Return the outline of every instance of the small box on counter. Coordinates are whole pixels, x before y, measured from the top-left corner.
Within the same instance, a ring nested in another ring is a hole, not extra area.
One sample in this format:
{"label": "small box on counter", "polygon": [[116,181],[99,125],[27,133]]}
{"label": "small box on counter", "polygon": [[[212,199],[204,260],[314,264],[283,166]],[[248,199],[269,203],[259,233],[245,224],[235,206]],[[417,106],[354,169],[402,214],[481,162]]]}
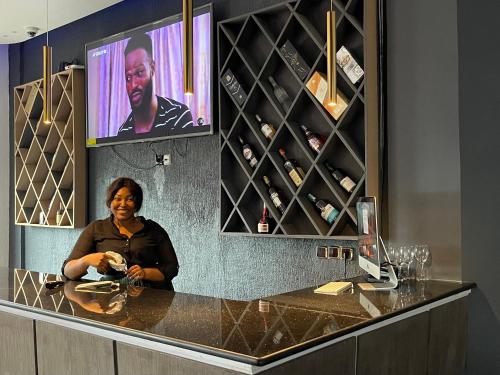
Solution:
{"label": "small box on counter", "polygon": [[297,74],[302,81],[306,78],[310,71],[310,68],[304,60],[299,54],[295,48],[289,40],[287,40],[280,50],[283,56]]}
{"label": "small box on counter", "polygon": [[247,97],[247,95],[243,89],[230,69],[228,69],[224,74],[223,79],[223,83],[228,91],[234,98],[240,106],[243,105]]}
{"label": "small box on counter", "polygon": [[364,74],[363,69],[359,65],[354,58],[346,48],[342,46],[336,55],[336,60],[338,64],[343,70],[346,74],[351,82],[354,84],[360,80]]}
{"label": "small box on counter", "polygon": [[327,97],[328,87],[327,80],[325,75],[317,71],[316,70],[306,85],[309,90],[324,107],[332,116],[337,121],[346,109],[348,105],[348,101],[342,93],[337,89],[337,101],[336,105],[332,106],[327,105]]}

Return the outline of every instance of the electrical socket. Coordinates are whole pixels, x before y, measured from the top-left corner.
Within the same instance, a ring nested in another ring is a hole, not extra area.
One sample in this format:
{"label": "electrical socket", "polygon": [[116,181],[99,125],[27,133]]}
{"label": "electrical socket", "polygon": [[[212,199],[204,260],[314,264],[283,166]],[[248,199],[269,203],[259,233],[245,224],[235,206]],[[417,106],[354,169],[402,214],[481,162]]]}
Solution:
{"label": "electrical socket", "polygon": [[164,154],[163,157],[163,165],[171,165],[171,159],[170,154]]}
{"label": "electrical socket", "polygon": [[354,250],[353,248],[338,246],[318,246],[315,248],[316,252],[316,257],[324,259],[332,259],[341,260],[345,259],[345,260],[349,261],[353,260],[354,256]]}
{"label": "electrical socket", "polygon": [[170,154],[156,154],[156,165],[162,165],[166,166],[167,165],[171,165],[171,159]]}

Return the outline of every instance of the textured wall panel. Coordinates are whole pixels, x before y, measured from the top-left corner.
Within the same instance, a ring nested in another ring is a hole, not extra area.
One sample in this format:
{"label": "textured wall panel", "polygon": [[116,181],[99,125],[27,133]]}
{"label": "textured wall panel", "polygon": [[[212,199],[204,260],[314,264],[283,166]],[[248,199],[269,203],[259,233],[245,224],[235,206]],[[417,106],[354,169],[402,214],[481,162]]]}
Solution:
{"label": "textured wall panel", "polygon": [[[147,144],[118,145],[113,148],[107,147],[89,150],[89,205],[90,219],[107,217],[108,213],[105,203],[105,188],[116,176],[130,176],[139,182],[144,190],[144,202],[141,214],[158,222],[166,229],[170,236],[179,259],[180,272],[174,283],[176,290],[185,292],[233,298],[253,298],[313,285],[335,278],[344,277],[344,262],[317,260],[313,251],[316,245],[332,241],[293,240],[245,237],[219,236],[218,229],[219,208],[218,187],[218,136],[209,136],[189,139],[157,143],[152,146],[159,153],[172,153],[172,166],[158,167],[147,171],[135,169],[125,163],[116,153],[137,166],[146,167],[154,165],[154,152]],[[26,228],[26,268],[49,272],[58,272],[60,265],[71,249],[81,230],[64,230],[40,228]],[[352,275],[357,273],[357,267],[353,266],[347,272]],[[176,152],[176,148],[186,156],[181,156]]]}

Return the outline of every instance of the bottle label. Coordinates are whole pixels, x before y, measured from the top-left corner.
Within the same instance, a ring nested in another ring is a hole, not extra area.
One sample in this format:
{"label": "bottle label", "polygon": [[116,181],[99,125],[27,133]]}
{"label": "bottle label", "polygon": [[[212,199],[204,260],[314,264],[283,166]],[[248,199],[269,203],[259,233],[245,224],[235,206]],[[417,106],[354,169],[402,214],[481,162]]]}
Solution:
{"label": "bottle label", "polygon": [[321,217],[329,224],[332,224],[338,215],[339,213],[340,212],[331,205],[332,204],[327,204],[321,213]]}
{"label": "bottle label", "polygon": [[258,233],[268,233],[269,231],[269,225],[266,223],[258,223]]}
{"label": "bottle label", "polygon": [[249,160],[253,157],[253,153],[252,152],[249,148],[245,148],[243,151],[243,155],[246,160],[251,161]]}
{"label": "bottle label", "polygon": [[280,199],[278,194],[276,193],[272,193],[271,196],[272,201],[276,208],[280,208],[279,207],[282,203]]}
{"label": "bottle label", "polygon": [[296,169],[292,169],[289,173],[289,175],[296,186],[297,187],[299,187],[303,181],[302,177]]}
{"label": "bottle label", "polygon": [[264,124],[266,123],[262,124],[261,131],[264,135],[267,138],[271,140],[275,133],[274,127],[273,129],[269,124]]}
{"label": "bottle label", "polygon": [[249,148],[245,148],[243,151],[243,155],[246,160],[249,161],[250,166],[253,168],[258,162],[253,153]]}
{"label": "bottle label", "polygon": [[341,180],[340,184],[347,192],[351,193],[356,185],[350,178],[346,176],[345,178]]}
{"label": "bottle label", "polygon": [[312,149],[318,153],[320,152],[322,145],[321,141],[318,139],[314,137],[315,138],[310,138],[308,141]]}
{"label": "bottle label", "polygon": [[325,79],[321,79],[318,86],[317,90],[315,94],[316,99],[321,103],[323,103],[324,102],[327,95],[328,89],[328,85],[326,80]]}
{"label": "bottle label", "polygon": [[298,167],[296,168],[299,174],[302,179],[305,177],[305,174],[302,168],[300,167]]}

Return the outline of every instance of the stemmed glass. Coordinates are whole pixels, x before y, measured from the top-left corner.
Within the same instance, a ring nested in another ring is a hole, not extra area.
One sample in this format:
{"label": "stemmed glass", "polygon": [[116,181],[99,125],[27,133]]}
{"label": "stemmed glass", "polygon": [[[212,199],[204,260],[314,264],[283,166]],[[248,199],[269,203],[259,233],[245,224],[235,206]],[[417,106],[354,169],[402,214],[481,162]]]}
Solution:
{"label": "stemmed glass", "polygon": [[416,265],[420,264],[420,269],[419,273],[417,270],[417,280],[425,280],[425,275],[424,268],[425,264],[429,257],[430,253],[429,246],[427,245],[417,245],[416,247],[415,260],[416,258],[418,264]]}
{"label": "stemmed glass", "polygon": [[395,271],[397,275],[398,279],[401,279],[402,273],[401,275],[402,269],[401,264],[402,260],[399,248],[395,243],[391,242],[387,244],[387,250],[389,258],[389,262],[393,264],[395,267]]}
{"label": "stemmed glass", "polygon": [[401,271],[401,275],[400,279],[403,280],[409,278],[409,264],[411,260],[409,247],[405,245],[403,245],[398,249],[400,264]]}
{"label": "stemmed glass", "polygon": [[416,278],[417,269],[417,265],[415,265],[415,269],[414,274],[411,270],[411,264],[415,262],[416,264],[416,257],[417,245],[413,245],[409,247],[410,259],[408,267],[409,277],[413,279],[414,278]]}

